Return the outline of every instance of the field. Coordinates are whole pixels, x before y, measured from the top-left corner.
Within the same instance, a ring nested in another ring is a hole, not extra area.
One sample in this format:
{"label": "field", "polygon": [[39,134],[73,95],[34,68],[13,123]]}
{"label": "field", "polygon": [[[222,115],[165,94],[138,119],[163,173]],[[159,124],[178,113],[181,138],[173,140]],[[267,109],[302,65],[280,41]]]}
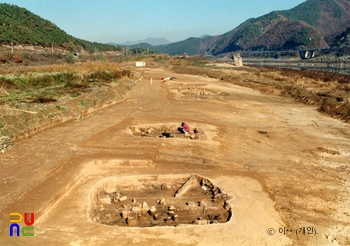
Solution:
{"label": "field", "polygon": [[[254,67],[237,68],[232,65],[199,59],[180,59],[159,56],[145,59],[147,67],[135,68],[133,62],[120,63],[94,62],[34,67],[15,67],[1,77],[1,134],[12,137],[15,146],[0,156],[1,170],[0,174],[1,200],[0,244],[9,245],[258,245],[349,245],[350,149],[349,76],[316,72]],[[35,212],[35,237],[9,237],[9,216],[11,212]],[[186,135],[179,132],[181,121],[191,125],[191,131]],[[50,86],[37,80],[27,79],[49,76]],[[163,83],[164,77],[176,77]],[[55,83],[55,74],[60,74],[60,79]]]}

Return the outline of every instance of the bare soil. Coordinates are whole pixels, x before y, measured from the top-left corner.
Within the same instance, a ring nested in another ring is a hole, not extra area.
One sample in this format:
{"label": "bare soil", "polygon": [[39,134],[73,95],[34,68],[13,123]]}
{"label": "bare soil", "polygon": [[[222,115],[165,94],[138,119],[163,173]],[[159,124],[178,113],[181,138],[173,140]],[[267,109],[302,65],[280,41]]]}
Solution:
{"label": "bare soil", "polygon": [[[267,94],[277,95],[291,97],[298,101],[302,102],[308,105],[313,105],[318,107],[318,111],[336,118],[340,118],[346,122],[350,122],[350,75],[346,75],[328,72],[308,71],[289,69],[282,69],[267,67],[256,67],[242,68],[238,70],[232,66],[224,66],[225,64],[218,64],[226,69],[209,68],[207,67],[203,68],[187,66],[175,66],[172,68],[174,72],[182,73],[202,75],[243,86],[259,90]],[[233,68],[236,71],[233,71],[229,67]],[[249,75],[250,76],[242,76],[240,75]]]}
{"label": "bare soil", "polygon": [[[105,245],[111,243],[121,245],[350,245],[350,221],[349,205],[350,189],[350,175],[349,162],[350,150],[348,114],[334,114],[335,119],[318,111],[323,97],[317,93],[329,92],[330,97],[341,96],[344,100],[333,105],[348,107],[347,83],[316,81],[291,72],[254,68],[214,68],[182,67],[165,68],[153,65],[136,70],[140,76],[130,91],[125,90],[125,99],[96,110],[89,116],[54,126],[15,143],[15,147],[0,156],[1,171],[0,176],[0,244],[5,245]],[[9,237],[9,214],[14,211],[35,213],[35,237]],[[199,130],[198,138],[190,139],[176,132],[182,121]],[[309,105],[297,102],[291,96],[281,97],[288,86],[306,93],[300,95]],[[177,135],[172,138],[160,138],[164,131]],[[160,78],[175,76],[175,80],[164,82]],[[184,197],[175,197],[184,186]],[[250,86],[268,93],[263,94]],[[204,206],[213,208],[205,211]],[[27,115],[28,120],[35,115]],[[107,92],[114,88],[105,88]],[[178,211],[178,220],[174,217]]]}

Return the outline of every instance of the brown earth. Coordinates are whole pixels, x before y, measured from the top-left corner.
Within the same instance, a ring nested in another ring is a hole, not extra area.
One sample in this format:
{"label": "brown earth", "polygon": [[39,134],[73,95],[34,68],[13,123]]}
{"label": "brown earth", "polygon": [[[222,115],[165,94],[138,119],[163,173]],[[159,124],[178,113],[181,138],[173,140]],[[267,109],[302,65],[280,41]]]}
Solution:
{"label": "brown earth", "polygon": [[[58,125],[16,143],[14,148],[0,156],[1,169],[0,178],[1,201],[0,206],[0,245],[103,245],[107,244],[130,245],[344,245],[350,245],[349,180],[350,133],[349,124],[317,112],[317,101],[307,106],[291,98],[276,96],[282,94],[288,80],[305,89],[307,83],[313,84],[317,90],[316,94],[323,88],[333,95],[332,87],[319,87],[310,80],[291,74],[254,68],[240,69],[199,69],[176,68],[172,70],[156,67],[146,67],[138,71],[143,77],[126,95],[126,99],[96,112],[87,118]],[[148,206],[159,208],[162,202],[174,202],[177,207],[181,206],[189,224],[175,223],[175,219],[165,215],[171,211],[162,210],[162,219],[156,223],[158,216],[148,218],[144,224],[165,223],[161,226],[139,227],[137,218],[121,220],[125,214],[111,202],[112,198],[125,203],[117,204],[128,212],[142,208],[145,200]],[[229,216],[216,204],[209,203],[213,196],[206,197],[198,185],[201,179],[182,194],[180,201],[173,196],[191,175],[202,177],[230,198]],[[35,237],[9,237],[10,212],[35,212]],[[190,139],[176,132],[182,121],[199,130],[200,138]],[[165,128],[177,135],[173,138],[158,138]],[[205,204],[218,213],[200,214],[201,205]],[[123,226],[108,225],[107,219],[122,221]],[[161,82],[160,77],[176,76],[176,80]],[[154,136],[146,137],[148,129],[159,130]],[[249,88],[255,86],[271,94],[267,95]],[[106,225],[92,221],[97,217],[102,218]],[[98,196],[109,205],[100,207]],[[344,99],[340,104],[346,104],[348,94],[340,94]],[[90,213],[99,206],[101,213]],[[337,89],[341,83],[330,82]],[[221,215],[221,223],[214,223]],[[348,115],[344,114],[344,120],[349,120]],[[245,88],[232,83],[243,84]],[[106,213],[106,207],[113,212]],[[200,75],[188,75],[195,72]]]}

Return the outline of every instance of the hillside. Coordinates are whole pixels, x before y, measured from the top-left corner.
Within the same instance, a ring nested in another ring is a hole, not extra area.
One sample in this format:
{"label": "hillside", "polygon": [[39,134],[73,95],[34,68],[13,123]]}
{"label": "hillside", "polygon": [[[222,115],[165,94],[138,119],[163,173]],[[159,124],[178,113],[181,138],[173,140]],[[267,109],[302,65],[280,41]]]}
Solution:
{"label": "hillside", "polygon": [[183,41],[175,42],[168,45],[155,46],[154,49],[159,53],[166,53],[170,55],[181,55],[185,53],[189,55],[198,55],[199,53],[199,47],[202,40],[203,39],[199,38],[192,37]]}
{"label": "hillside", "polygon": [[347,0],[309,0],[292,9],[284,11],[274,11],[266,15],[248,20],[233,30],[222,35],[210,38],[201,44],[200,51],[201,55],[217,55],[222,53],[240,50],[285,50],[302,48],[323,47],[328,47],[332,45],[335,37],[347,28],[350,24],[350,2]]}
{"label": "hillside", "polygon": [[46,47],[54,45],[55,46],[59,46],[68,50],[75,51],[79,51],[82,49],[92,52],[98,50],[98,51],[117,50],[118,48],[112,45],[103,44],[82,40],[74,37],[66,33],[51,22],[40,17],[23,8],[10,4],[2,3],[0,6],[0,44],[19,44],[38,45]]}
{"label": "hillside", "polygon": [[336,37],[334,42],[332,46],[334,48],[350,48],[350,26],[348,29]]}
{"label": "hillside", "polygon": [[150,43],[141,43],[129,46],[129,48],[134,49],[147,49],[150,51],[154,51],[160,54],[168,54],[173,56],[176,55],[181,55],[185,53],[192,56],[193,55],[199,55],[199,49],[202,39],[200,38],[191,37],[183,41],[176,42],[166,45],[158,45],[154,46],[149,44]]}

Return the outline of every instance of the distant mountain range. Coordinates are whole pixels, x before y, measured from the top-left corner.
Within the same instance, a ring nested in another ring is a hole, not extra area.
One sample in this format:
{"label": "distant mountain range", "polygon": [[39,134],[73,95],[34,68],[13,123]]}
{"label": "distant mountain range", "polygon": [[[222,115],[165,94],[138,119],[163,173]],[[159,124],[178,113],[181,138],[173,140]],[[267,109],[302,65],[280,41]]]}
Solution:
{"label": "distant mountain range", "polygon": [[[154,50],[160,53],[166,53],[170,55],[180,55],[185,52],[190,55],[215,56],[228,52],[243,51],[268,51],[291,50],[310,48],[323,48],[336,47],[339,41],[335,43],[336,37],[346,30],[350,25],[350,0],[308,0],[303,3],[289,10],[281,11],[275,11],[257,18],[253,18],[246,21],[234,29],[224,34],[216,36],[212,36],[204,35],[200,38],[190,38],[179,42],[158,46],[151,46],[148,44],[138,44],[138,47],[142,47]],[[343,41],[342,46],[346,45]]]}
{"label": "distant mountain range", "polygon": [[253,51],[262,50],[286,50],[304,48],[316,48],[328,47],[333,44],[335,37],[347,29],[350,25],[350,0],[309,0],[291,9],[284,11],[274,11],[266,15],[256,18],[250,19],[240,25],[236,28],[222,35],[209,38],[202,42],[198,52],[202,55],[217,55],[223,53],[240,50],[249,50]]}
{"label": "distant mountain range", "polygon": [[[121,45],[133,48],[144,48],[171,55],[181,55],[185,52],[189,55],[216,56],[227,52],[244,51],[268,51],[289,50],[307,48],[340,48],[349,47],[350,43],[349,37],[350,17],[350,0],[309,0],[289,10],[281,11],[275,11],[257,18],[249,19],[229,32],[216,36],[203,35],[199,38],[192,37],[182,41],[173,43],[163,38],[149,38],[135,42],[127,42]],[[59,46],[67,50],[76,51],[83,49],[94,52],[120,49],[120,45],[112,43],[104,44],[82,40],[69,35],[49,21],[45,20],[25,9],[9,4],[0,4],[0,44],[30,44],[46,46]]]}
{"label": "distant mountain range", "polygon": [[121,45],[126,46],[130,46],[142,43],[147,43],[153,46],[160,45],[164,45],[172,43],[172,42],[164,38],[154,38],[150,37],[148,38],[143,40],[137,41],[128,41],[121,44]]}

